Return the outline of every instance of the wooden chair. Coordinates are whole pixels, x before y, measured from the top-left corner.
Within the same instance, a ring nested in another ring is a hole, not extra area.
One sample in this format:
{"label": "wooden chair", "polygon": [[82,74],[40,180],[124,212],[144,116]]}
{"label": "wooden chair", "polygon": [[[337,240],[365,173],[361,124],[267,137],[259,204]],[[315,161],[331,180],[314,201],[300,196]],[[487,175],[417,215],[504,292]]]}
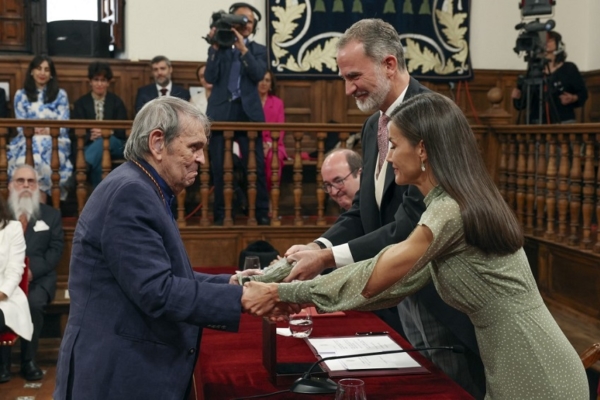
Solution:
{"label": "wooden chair", "polygon": [[[11,330],[4,332],[0,333],[0,346],[12,346],[17,341],[18,335]],[[28,294],[28,279],[29,261],[27,257],[25,259],[25,267],[23,272],[22,279],[19,285],[27,297]]]}
{"label": "wooden chair", "polygon": [[585,369],[589,368],[597,362],[600,358],[600,343],[595,343],[583,352],[580,356]]}

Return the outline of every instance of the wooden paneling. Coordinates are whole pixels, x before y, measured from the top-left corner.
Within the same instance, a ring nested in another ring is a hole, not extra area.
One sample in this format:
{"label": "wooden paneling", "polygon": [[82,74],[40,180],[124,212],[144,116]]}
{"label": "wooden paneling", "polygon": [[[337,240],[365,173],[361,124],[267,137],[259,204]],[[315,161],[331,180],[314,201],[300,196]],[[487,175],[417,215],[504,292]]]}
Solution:
{"label": "wooden paneling", "polygon": [[28,51],[28,25],[27,8],[24,1],[14,0],[7,0],[0,3],[0,51],[24,52]]}

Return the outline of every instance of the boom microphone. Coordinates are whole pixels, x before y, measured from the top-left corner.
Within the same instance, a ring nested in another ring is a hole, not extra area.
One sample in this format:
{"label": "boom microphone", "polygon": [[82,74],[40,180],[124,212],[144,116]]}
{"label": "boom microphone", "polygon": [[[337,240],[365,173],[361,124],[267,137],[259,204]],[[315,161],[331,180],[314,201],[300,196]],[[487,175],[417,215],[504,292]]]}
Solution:
{"label": "boom microphone", "polygon": [[330,360],[347,358],[360,357],[389,354],[431,350],[449,350],[455,353],[463,354],[465,351],[464,347],[460,345],[447,346],[426,347],[407,349],[358,354],[326,357],[322,358],[316,362],[304,373],[302,377],[296,380],[290,389],[291,393],[310,394],[320,394],[335,393],[337,389],[337,384],[332,380],[328,378],[312,377],[311,372],[319,363]]}

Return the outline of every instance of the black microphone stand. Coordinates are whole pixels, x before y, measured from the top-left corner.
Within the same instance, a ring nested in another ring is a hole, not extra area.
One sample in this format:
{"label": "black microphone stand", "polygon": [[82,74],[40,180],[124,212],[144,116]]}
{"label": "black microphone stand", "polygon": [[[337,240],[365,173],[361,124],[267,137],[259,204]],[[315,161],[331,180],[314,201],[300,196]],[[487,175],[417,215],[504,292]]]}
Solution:
{"label": "black microphone stand", "polygon": [[325,357],[312,364],[308,371],[304,373],[302,377],[296,380],[290,389],[291,393],[310,394],[322,394],[335,393],[337,389],[337,383],[328,378],[311,377],[311,371],[320,363],[326,361],[338,359],[382,355],[398,353],[415,352],[431,350],[449,350],[455,353],[464,353],[464,347],[459,345],[452,346],[425,347],[409,349],[395,350],[358,354]]}

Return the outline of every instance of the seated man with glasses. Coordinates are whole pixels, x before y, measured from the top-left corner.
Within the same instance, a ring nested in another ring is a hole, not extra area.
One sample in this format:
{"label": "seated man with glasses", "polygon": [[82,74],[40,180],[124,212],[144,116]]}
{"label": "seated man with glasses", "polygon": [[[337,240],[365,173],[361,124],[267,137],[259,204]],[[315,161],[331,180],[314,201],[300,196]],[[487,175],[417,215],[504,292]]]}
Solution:
{"label": "seated man with glasses", "polygon": [[[118,96],[108,91],[113,74],[109,64],[101,62],[92,62],[88,68],[88,75],[91,91],[77,100],[74,104],[74,109],[71,115],[71,119],[104,120],[127,120],[127,111],[123,102]],[[102,166],[103,144],[101,129],[93,128],[87,132],[85,140],[85,158],[88,168],[90,181],[95,189],[102,179]],[[110,154],[112,159],[122,159],[126,135],[125,130],[113,130],[110,139]],[[71,152],[76,158],[76,144]],[[76,143],[76,140],[72,139],[72,143]],[[75,157],[73,163],[75,164]]]}
{"label": "seated man with glasses", "polygon": [[349,149],[339,148],[331,151],[327,154],[325,159],[321,168],[321,173],[323,181],[323,188],[331,197],[344,211],[350,209],[354,197],[360,186],[360,175],[362,171],[362,158],[358,153]]}

